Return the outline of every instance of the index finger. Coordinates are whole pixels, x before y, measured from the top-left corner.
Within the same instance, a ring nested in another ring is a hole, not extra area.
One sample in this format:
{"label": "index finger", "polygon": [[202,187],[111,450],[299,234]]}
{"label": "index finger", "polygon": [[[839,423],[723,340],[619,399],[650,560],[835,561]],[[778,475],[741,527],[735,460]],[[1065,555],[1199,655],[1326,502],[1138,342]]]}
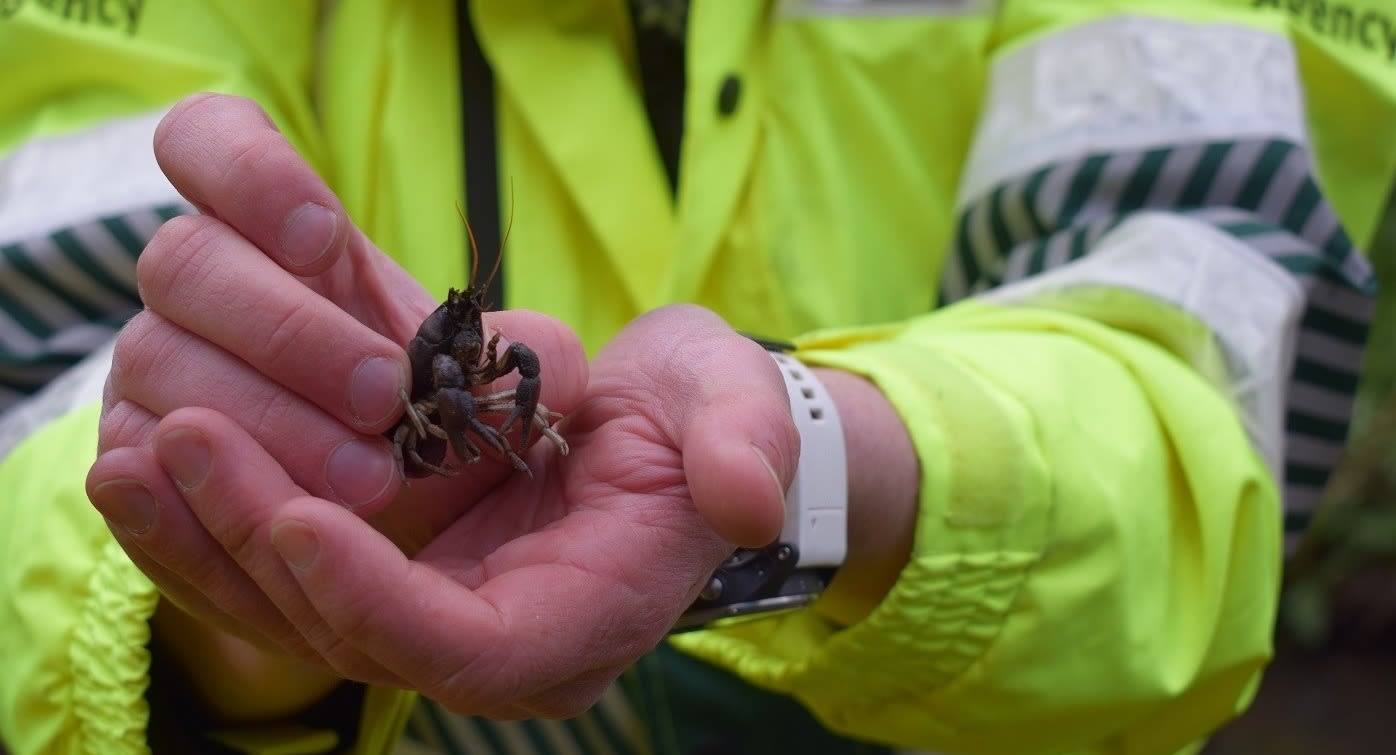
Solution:
{"label": "index finger", "polygon": [[153,136],[157,161],[176,189],[205,213],[225,221],[289,271],[301,275],[316,275],[328,269],[345,251],[352,228],[340,201],[255,102],[249,99],[216,94],[198,94],[182,100],[164,117]]}
{"label": "index finger", "polygon": [[559,684],[597,670],[623,667],[654,645],[673,621],[648,605],[656,599],[566,564],[535,564],[494,577],[478,589],[470,589],[430,563],[413,560],[351,512],[322,500],[302,496],[283,504],[270,531],[272,543],[287,563],[319,617],[342,641],[339,650],[360,652],[426,695],[459,712],[482,713],[521,703]]}

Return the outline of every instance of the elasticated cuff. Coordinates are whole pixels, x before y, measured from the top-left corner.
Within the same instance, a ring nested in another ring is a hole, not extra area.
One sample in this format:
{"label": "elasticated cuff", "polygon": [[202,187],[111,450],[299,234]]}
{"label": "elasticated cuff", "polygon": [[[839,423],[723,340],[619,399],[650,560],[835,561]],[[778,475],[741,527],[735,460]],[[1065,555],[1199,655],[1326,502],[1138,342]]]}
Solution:
{"label": "elasticated cuff", "polygon": [[[1044,547],[1048,506],[1047,469],[1033,441],[1032,417],[1009,398],[984,390],[982,378],[953,360],[887,340],[843,345],[839,350],[804,349],[798,355],[809,364],[835,367],[864,375],[878,385],[903,419],[922,465],[920,507],[912,557],[887,597],[865,619],[850,627],[838,627],[812,610],[674,637],[675,644],[685,651],[731,670],[755,684],[798,697],[832,728],[874,739],[879,728],[914,714],[925,726],[933,708],[924,703],[973,666],[994,642],[1026,576]],[[965,438],[975,439],[969,451],[961,450]],[[954,721],[939,724],[953,730]]]}
{"label": "elasticated cuff", "polygon": [[101,755],[126,752],[146,753],[146,728],[150,713],[144,694],[149,684],[150,650],[150,619],[158,602],[158,592],[113,540],[102,548],[83,600],[70,651],[73,679],[73,713],[76,718],[81,751]]}

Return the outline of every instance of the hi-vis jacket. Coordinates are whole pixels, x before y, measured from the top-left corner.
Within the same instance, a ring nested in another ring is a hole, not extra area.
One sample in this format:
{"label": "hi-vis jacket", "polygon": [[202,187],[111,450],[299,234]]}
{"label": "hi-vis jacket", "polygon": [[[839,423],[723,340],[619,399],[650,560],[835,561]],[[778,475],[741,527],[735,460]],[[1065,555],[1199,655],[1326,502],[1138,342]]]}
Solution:
{"label": "hi-vis jacket", "polygon": [[[1396,2],[1033,0],[694,0],[688,9],[682,143],[673,191],[643,103],[630,13],[624,0],[482,0],[472,4],[476,31],[496,76],[499,175],[516,197],[506,301],[564,318],[593,350],[637,314],[671,301],[699,301],[746,330],[798,340],[802,359],[867,375],[899,409],[921,459],[921,506],[912,559],[886,601],[858,625],[837,628],[806,612],[680,638],[681,650],[800,703],[832,730],[863,741],[957,752],[1176,752],[1246,706],[1269,654],[1285,531],[1300,531],[1342,449],[1375,286],[1364,258],[1396,165]],[[113,541],[83,494],[111,334],[137,308],[133,258],[163,218],[190,210],[154,167],[149,140],[158,117],[182,94],[212,89],[254,96],[327,180],[366,232],[439,295],[464,281],[467,257],[455,205],[465,179],[455,4],[441,0],[343,0],[315,5],[256,0],[0,0],[0,564],[0,732],[12,752],[139,752],[147,741],[148,623],[159,596]],[[410,696],[373,688],[364,697],[356,751],[389,750],[409,716]],[[523,740],[484,726],[479,742],[558,747],[554,729]],[[652,748],[668,752],[673,740],[650,730]]]}

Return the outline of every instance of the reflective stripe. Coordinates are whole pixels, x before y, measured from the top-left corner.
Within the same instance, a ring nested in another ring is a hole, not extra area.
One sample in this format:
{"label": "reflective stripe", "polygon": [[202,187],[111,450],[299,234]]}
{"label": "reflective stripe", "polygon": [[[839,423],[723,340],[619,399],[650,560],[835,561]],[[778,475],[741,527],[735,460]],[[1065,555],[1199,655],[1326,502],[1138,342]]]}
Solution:
{"label": "reflective stripe", "polygon": [[[165,218],[193,210],[174,190],[155,162],[152,145],[154,131],[165,109],[109,121],[82,131],[35,139],[18,146],[0,159],[0,417],[113,337],[114,333],[140,306],[135,279],[135,258]],[[42,411],[25,415],[52,417],[55,403],[51,401]],[[4,442],[17,442],[11,433]]]}
{"label": "reflective stripe", "polygon": [[1044,165],[1075,159],[1087,153],[1129,152],[1153,145],[1205,141],[1280,138],[1300,145],[1307,142],[1296,61],[1290,41],[1279,35],[1259,29],[1192,23],[1153,17],[1114,17],[1053,33],[1004,53],[994,62],[985,107],[960,188],[961,207],[981,197],[998,184]]}
{"label": "reflective stripe", "polygon": [[[1102,234],[1147,211],[1165,210],[1210,226],[1261,254],[1294,279],[1305,294],[1297,328],[1281,343],[1282,333],[1273,333],[1275,352],[1295,353],[1282,416],[1285,442],[1301,442],[1305,459],[1285,458],[1277,471],[1284,483],[1287,526],[1303,526],[1343,451],[1374,301],[1375,283],[1369,262],[1357,251],[1314,179],[1308,151],[1280,138],[1255,140],[1156,145],[1129,153],[1090,153],[1010,177],[961,209],[955,252],[947,259],[941,301],[951,302],[1050,271],[1092,253]],[[1273,466],[1279,435],[1256,443]],[[1236,282],[1220,278],[1210,283],[1220,291],[1235,291]],[[1253,435],[1264,426],[1251,418],[1248,425]],[[1244,388],[1233,384],[1227,389],[1244,396]]]}
{"label": "reflective stripe", "polygon": [[109,340],[120,326],[140,308],[135,279],[136,259],[148,239],[165,219],[194,209],[182,202],[97,218],[36,237],[0,246],[0,415]]}
{"label": "reflective stripe", "polygon": [[133,210],[183,202],[156,164],[152,146],[154,130],[166,109],[136,116],[106,121],[95,127],[70,134],[40,138],[24,143],[0,159],[0,246],[40,237],[105,216],[119,215]]}
{"label": "reflective stripe", "polygon": [[1106,286],[1136,291],[1178,306],[1209,326],[1229,356],[1229,387],[1252,441],[1278,479],[1283,479],[1284,453],[1285,388],[1293,359],[1292,345],[1305,299],[1301,286],[1267,258],[1236,239],[1201,222],[1173,214],[1138,213],[1105,236],[1089,256],[1036,277],[1000,287],[984,297],[996,301],[1023,301],[1081,286]]}
{"label": "reflective stripe", "polygon": [[107,342],[73,368],[66,371],[31,399],[0,415],[0,459],[5,458],[13,448],[26,438],[52,421],[78,408],[101,400],[114,349],[115,339],[108,333]]}
{"label": "reflective stripe", "polygon": [[497,721],[455,714],[426,698],[419,698],[404,733],[404,741],[411,743],[412,752],[426,750],[445,754],[460,753],[510,755],[529,755],[534,752],[552,755],[615,755],[650,752],[644,737],[643,727],[620,685],[614,683],[603,695],[597,705],[575,718],[564,721],[541,720]]}

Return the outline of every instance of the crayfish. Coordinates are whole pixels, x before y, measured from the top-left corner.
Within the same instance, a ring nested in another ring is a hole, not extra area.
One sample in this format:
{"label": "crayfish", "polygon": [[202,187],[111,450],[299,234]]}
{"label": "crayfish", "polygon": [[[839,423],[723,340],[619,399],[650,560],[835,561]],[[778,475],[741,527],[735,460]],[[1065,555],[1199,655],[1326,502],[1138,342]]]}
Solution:
{"label": "crayfish", "polygon": [[[475,285],[479,254],[474,235],[466,221],[472,254],[471,285],[462,291],[451,288],[446,300],[425,318],[407,347],[412,374],[412,394],[401,393],[407,408],[402,418],[388,433],[402,481],[434,474],[453,476],[460,470],[444,465],[447,445],[464,464],[478,463],[484,453],[471,436],[479,439],[491,452],[509,461],[517,471],[533,476],[530,468],[517,452],[526,449],[535,427],[566,455],[569,446],[552,425],[560,416],[539,402],[541,390],[540,361],[536,353],[522,342],[511,342],[501,355],[497,349],[501,336],[497,331],[486,340],[482,314],[490,307],[484,299],[489,283],[498,272],[498,263],[483,284]],[[477,396],[471,390],[516,370],[521,378],[515,388]],[[507,414],[497,429],[479,419],[484,414]],[[517,448],[509,443],[508,433],[517,422],[519,426]]]}

